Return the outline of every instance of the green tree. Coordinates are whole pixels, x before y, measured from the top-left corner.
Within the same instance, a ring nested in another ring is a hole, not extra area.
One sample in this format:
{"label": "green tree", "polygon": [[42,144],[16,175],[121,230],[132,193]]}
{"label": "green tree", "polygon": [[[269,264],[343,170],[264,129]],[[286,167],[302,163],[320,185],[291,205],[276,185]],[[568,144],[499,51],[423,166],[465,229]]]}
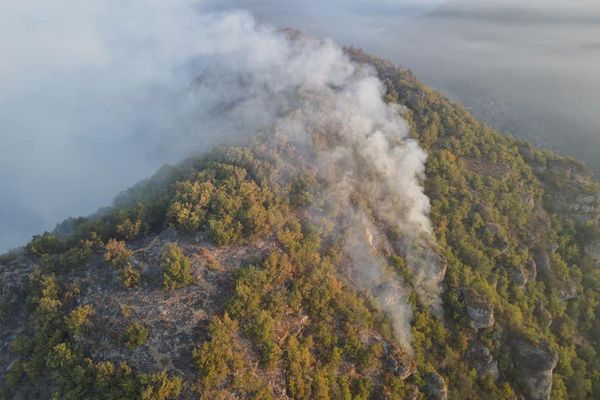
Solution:
{"label": "green tree", "polygon": [[194,279],[191,273],[189,257],[185,256],[181,248],[175,243],[164,245],[161,263],[163,270],[163,286],[167,289],[175,289],[187,286],[193,283]]}

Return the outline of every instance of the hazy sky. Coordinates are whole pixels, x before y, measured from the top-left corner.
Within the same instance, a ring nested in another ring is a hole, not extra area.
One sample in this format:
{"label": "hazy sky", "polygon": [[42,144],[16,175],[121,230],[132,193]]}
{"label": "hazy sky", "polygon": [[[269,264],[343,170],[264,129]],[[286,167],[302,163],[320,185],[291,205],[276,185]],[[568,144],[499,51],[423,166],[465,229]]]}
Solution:
{"label": "hazy sky", "polygon": [[526,135],[535,141],[576,152],[592,161],[600,151],[600,114],[596,110],[600,100],[600,2],[594,0],[518,2],[511,0],[484,1],[398,0],[287,0],[206,0],[201,3],[190,0],[115,0],[74,2],[65,0],[2,0],[0,10],[0,251],[26,243],[32,234],[51,229],[65,217],[91,214],[97,207],[108,205],[115,194],[150,174],[165,162],[175,162],[191,151],[210,146],[210,137],[204,142],[191,142],[194,130],[202,129],[201,121],[190,122],[191,104],[185,93],[197,70],[192,58],[202,45],[194,35],[201,21],[193,15],[192,8],[214,11],[235,8],[249,9],[259,20],[279,26],[292,26],[322,37],[331,37],[346,45],[353,44],[411,68],[422,80],[462,100],[477,113],[502,128]]}
{"label": "hazy sky", "polygon": [[351,2],[344,7],[337,2],[303,2],[303,4],[318,4],[299,13],[290,12],[295,2],[258,1],[252,2],[229,0],[226,4],[248,5],[260,19],[281,25],[300,26],[315,34],[332,37],[344,44],[353,44],[410,68],[424,82],[461,101],[479,117],[500,129],[526,139],[540,146],[547,147],[584,160],[600,175],[600,115],[596,110],[600,101],[600,0],[459,0],[416,2]]}

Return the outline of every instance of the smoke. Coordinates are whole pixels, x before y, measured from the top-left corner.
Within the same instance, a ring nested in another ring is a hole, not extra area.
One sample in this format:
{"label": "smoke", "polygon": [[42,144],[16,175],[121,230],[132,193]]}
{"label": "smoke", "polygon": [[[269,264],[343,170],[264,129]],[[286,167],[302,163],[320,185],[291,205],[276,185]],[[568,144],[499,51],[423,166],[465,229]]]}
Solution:
{"label": "smoke", "polygon": [[[398,340],[409,349],[411,310],[406,302],[408,287],[387,265],[385,256],[391,248],[403,254],[414,275],[412,286],[421,302],[436,312],[441,312],[439,296],[443,272],[433,249],[433,235],[428,217],[429,201],[420,184],[426,155],[408,135],[409,130],[400,108],[383,102],[383,86],[370,68],[353,64],[338,45],[328,40],[318,40],[260,25],[246,11],[205,12],[202,3],[145,1],[124,2],[113,0],[102,6],[66,5],[72,14],[64,16],[35,1],[8,3],[9,14],[40,15],[36,6],[49,13],[40,23],[27,38],[36,45],[21,48],[15,43],[2,42],[3,51],[14,61],[0,71],[10,79],[0,84],[4,123],[1,179],[24,191],[21,197],[40,195],[70,207],[68,198],[83,190],[90,199],[87,205],[106,200],[98,192],[116,193],[115,185],[130,184],[166,161],[176,161],[191,153],[206,150],[215,144],[234,143],[261,132],[275,142],[285,141],[298,149],[312,164],[320,180],[328,184],[327,201],[337,207],[335,226],[346,239],[344,247],[351,279],[378,300],[383,311],[391,318]],[[67,181],[67,190],[54,180],[39,188],[31,188],[49,176],[44,165]],[[14,168],[29,163],[38,182],[19,181],[24,175]],[[54,215],[53,209],[44,210],[45,205],[31,204],[42,215]],[[357,205],[355,197],[365,196],[364,206]],[[39,45],[46,60],[33,53]],[[72,38],[70,28],[83,34]]]}
{"label": "smoke", "polygon": [[[398,339],[406,349],[410,348],[410,308],[406,302],[408,289],[402,279],[387,266],[384,255],[394,248],[403,254],[414,277],[412,288],[422,303],[437,313],[441,312],[440,294],[443,271],[433,249],[433,234],[428,216],[429,202],[418,180],[423,176],[426,156],[415,141],[408,137],[409,129],[400,107],[383,102],[384,88],[372,69],[352,63],[339,46],[330,41],[321,41],[287,31],[283,33],[255,24],[248,14],[238,13],[222,16],[206,28],[216,40],[213,47],[204,48],[198,60],[201,72],[193,90],[194,108],[203,123],[220,136],[226,136],[232,132],[242,136],[260,131],[276,143],[289,143],[301,153],[328,188],[325,196],[327,210],[312,210],[314,214],[329,219],[333,217],[336,228],[345,239],[344,252],[348,258],[351,280],[378,300],[383,311],[391,318]],[[354,200],[358,195],[365,198],[364,206],[358,206]],[[379,226],[393,229],[398,234],[391,237]],[[374,245],[373,236],[381,238],[381,246]]]}
{"label": "smoke", "polygon": [[550,148],[562,154],[573,156],[587,163],[596,174],[600,174],[600,133],[600,114],[596,111],[600,96],[600,76],[597,71],[600,64],[600,3],[596,0],[529,0],[376,0],[331,0],[316,2],[305,0],[278,1],[274,0],[214,0],[212,7],[219,9],[235,6],[249,8],[259,20],[281,26],[294,25],[320,37],[331,37],[341,43],[357,46],[410,68],[420,80],[450,96],[459,100],[479,119],[502,131],[508,132],[537,146]]}

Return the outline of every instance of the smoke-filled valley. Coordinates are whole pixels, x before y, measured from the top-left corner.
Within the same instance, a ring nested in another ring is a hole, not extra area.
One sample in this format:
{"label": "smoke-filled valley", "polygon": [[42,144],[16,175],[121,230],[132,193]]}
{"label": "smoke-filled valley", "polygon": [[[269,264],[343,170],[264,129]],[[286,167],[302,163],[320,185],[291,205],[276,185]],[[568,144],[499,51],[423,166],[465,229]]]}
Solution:
{"label": "smoke-filled valley", "polygon": [[[158,172],[119,194],[111,205],[89,216],[66,219],[51,232],[36,234],[27,245],[0,256],[0,399],[24,398],[159,399],[292,399],[591,399],[600,395],[600,186],[586,166],[506,136],[477,121],[466,109],[419,82],[412,73],[378,57],[291,29],[259,24],[245,11],[215,11],[209,3],[168,5],[135,2],[114,5],[126,20],[109,33],[97,31],[113,13],[105,6],[78,9],[80,19],[61,21],[90,26],[78,47],[60,49],[86,58],[68,57],[50,68],[30,67],[32,80],[48,86],[48,91],[30,92],[6,82],[6,99],[16,100],[6,111],[9,131],[22,126],[24,139],[6,137],[11,150],[36,137],[44,124],[50,131],[32,151],[72,180],[97,181],[95,190],[128,185],[154,168]],[[29,100],[33,111],[50,107],[39,121],[21,119]],[[92,155],[103,146],[115,146],[114,158]],[[0,175],[0,179],[17,186],[20,170]],[[4,72],[15,75],[24,66],[14,61]],[[27,54],[14,49],[14,60],[26,62]],[[74,85],[68,95],[60,85]],[[82,153],[73,161],[68,150]],[[72,193],[50,195],[49,201]],[[55,160],[65,153],[64,165]]]}

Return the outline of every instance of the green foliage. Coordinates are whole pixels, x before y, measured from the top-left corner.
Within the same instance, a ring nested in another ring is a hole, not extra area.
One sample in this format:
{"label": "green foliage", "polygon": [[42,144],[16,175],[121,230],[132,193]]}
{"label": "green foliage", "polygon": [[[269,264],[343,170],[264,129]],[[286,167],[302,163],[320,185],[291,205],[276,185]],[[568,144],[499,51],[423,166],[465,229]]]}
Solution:
{"label": "green foliage", "polygon": [[142,323],[138,321],[132,321],[126,328],[124,332],[124,342],[128,348],[133,349],[143,345],[147,341],[148,335],[148,331],[146,327]]}
{"label": "green foliage", "polygon": [[122,270],[121,275],[123,286],[127,288],[131,288],[139,285],[141,279],[141,275],[140,271],[129,263],[127,263],[126,267]]}
{"label": "green foliage", "polygon": [[194,279],[191,273],[189,257],[185,256],[181,248],[174,243],[165,245],[162,256],[161,263],[163,270],[163,286],[167,289],[175,289],[187,286],[193,283]]}
{"label": "green foliage", "polygon": [[236,242],[244,238],[255,238],[267,232],[277,220],[279,213],[275,205],[275,197],[268,187],[263,187],[254,180],[248,177],[248,171],[244,168],[222,163],[214,163],[197,174],[193,179],[175,182],[174,193],[168,214],[170,219],[182,230],[192,233],[200,229],[205,229],[213,240],[219,245],[224,245]]}
{"label": "green foliage", "polygon": [[129,249],[124,241],[119,241],[111,238],[105,246],[104,261],[108,264],[115,269],[125,267],[130,257],[131,259],[133,252]]}
{"label": "green foliage", "polygon": [[74,309],[68,314],[65,320],[67,327],[68,331],[75,335],[79,335],[83,333],[88,326],[90,322],[90,320],[94,313],[94,310],[92,306],[88,304],[81,306]]}
{"label": "green foliage", "polygon": [[27,249],[34,254],[40,256],[47,254],[56,254],[60,253],[65,249],[65,245],[59,237],[46,231],[43,235],[35,235],[27,246]]}
{"label": "green foliage", "polygon": [[119,236],[124,238],[126,240],[132,240],[138,237],[142,231],[142,225],[143,227],[142,219],[138,218],[132,221],[129,217],[124,217],[120,223],[116,225],[116,230]]}
{"label": "green foliage", "polygon": [[[119,270],[124,287],[138,286],[141,272],[129,262],[133,254],[124,241],[134,240],[173,224],[182,232],[207,236],[219,246],[250,243],[260,249],[250,265],[242,265],[233,276],[230,297],[219,304],[225,311],[211,319],[206,339],[195,347],[192,358],[197,370],[197,382],[187,382],[200,398],[273,398],[284,385],[286,395],[294,399],[331,399],[406,398],[418,388],[425,399],[429,375],[436,370],[446,378],[450,398],[518,399],[524,391],[522,380],[516,375],[511,341],[514,337],[545,344],[560,356],[555,370],[552,399],[598,398],[600,389],[600,271],[584,249],[600,239],[599,221],[586,221],[558,206],[581,194],[589,196],[597,192],[597,185],[578,164],[546,152],[536,151],[477,122],[459,105],[424,87],[408,72],[349,48],[352,58],[372,64],[385,82],[386,101],[403,103],[414,136],[428,152],[424,185],[431,202],[431,217],[440,256],[447,269],[444,285],[444,319],[432,315],[409,290],[406,299],[412,309],[412,334],[416,372],[406,380],[395,375],[394,365],[403,356],[389,321],[345,276],[347,262],[341,250],[345,234],[329,223],[341,211],[324,206],[318,194],[325,189],[308,161],[298,159],[284,144],[275,147],[260,139],[245,148],[226,148],[162,169],[155,176],[120,195],[111,209],[104,210],[94,217],[67,221],[54,232],[33,237],[27,251],[39,257],[40,268],[32,271],[27,302],[22,311],[27,315],[26,331],[12,342],[11,349],[19,357],[5,374],[6,387],[0,393],[7,398],[19,387],[23,398],[33,397],[33,387],[41,381],[51,386],[55,398],[166,399],[181,397],[184,387],[182,379],[164,372],[152,374],[136,373],[127,365],[89,359],[78,337],[87,334],[94,313],[90,305],[75,307],[77,292],[68,273],[87,264],[98,244],[106,241],[104,260]],[[173,289],[194,283],[189,259],[175,243],[165,247],[161,262],[164,288]],[[409,287],[419,279],[410,258],[400,252],[402,236],[390,229],[386,273],[397,274]],[[474,342],[483,343],[497,361],[502,375],[498,381],[477,372],[467,354]],[[464,307],[467,289],[473,299],[494,310],[495,326],[474,333]],[[142,345],[148,338],[147,328],[137,321],[126,327],[123,340],[131,349]],[[223,277],[227,272],[207,250],[200,254],[210,266],[209,276]],[[371,216],[372,202],[364,193],[353,193],[353,206]],[[312,225],[320,212],[318,227]],[[531,264],[537,263],[537,278]]]}
{"label": "green foliage", "polygon": [[208,206],[214,192],[215,188],[211,181],[184,181],[175,183],[175,195],[169,212],[170,218],[174,221],[184,230],[191,233],[196,232],[203,224],[208,210]]}
{"label": "green foliage", "polygon": [[183,388],[183,383],[181,378],[176,376],[174,377],[169,377],[165,371],[153,374],[143,374],[141,377],[141,381],[142,389],[140,397],[141,400],[161,400],[178,399]]}
{"label": "green foliage", "polygon": [[236,339],[238,332],[238,323],[225,314],[222,319],[214,319],[211,323],[209,329],[210,340],[202,344],[203,345],[193,351],[193,357],[201,377],[203,384],[203,389],[209,391],[219,386],[227,379],[231,379],[235,371],[242,369],[243,363],[240,346]]}

